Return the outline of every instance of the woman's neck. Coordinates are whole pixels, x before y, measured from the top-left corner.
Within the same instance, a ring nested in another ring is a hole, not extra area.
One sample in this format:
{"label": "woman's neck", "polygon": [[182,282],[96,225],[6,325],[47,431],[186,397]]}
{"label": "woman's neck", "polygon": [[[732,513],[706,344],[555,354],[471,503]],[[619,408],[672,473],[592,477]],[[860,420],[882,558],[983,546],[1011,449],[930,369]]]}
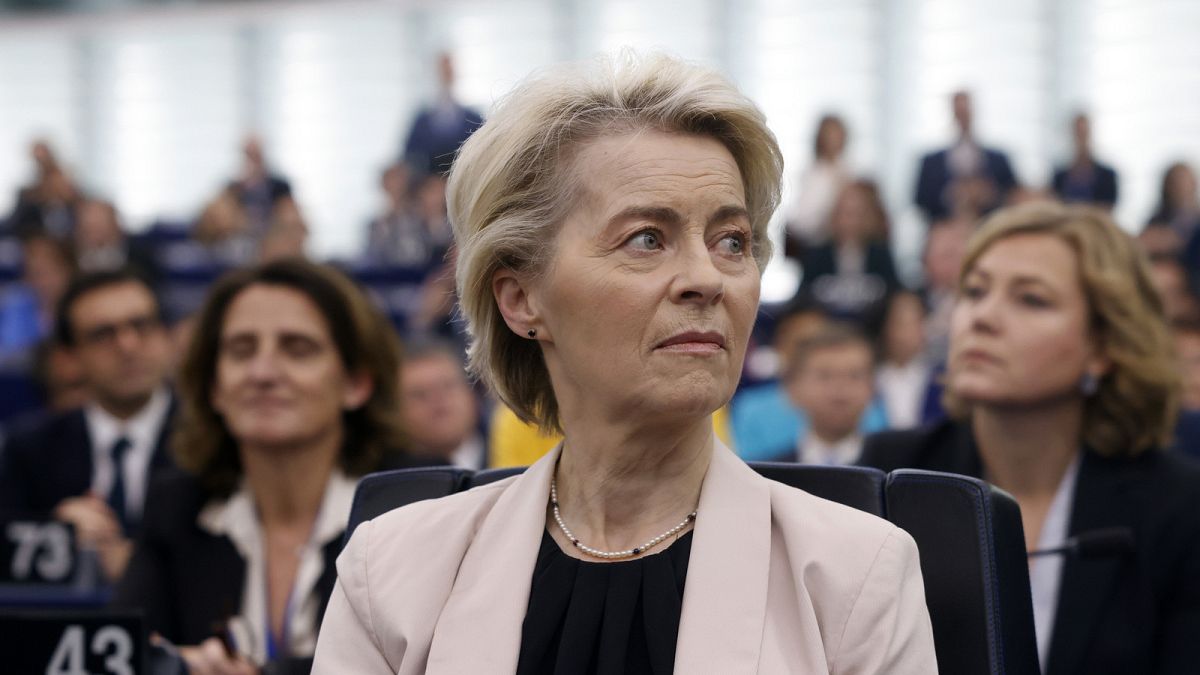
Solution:
{"label": "woman's neck", "polygon": [[679,427],[650,429],[616,425],[582,426],[571,425],[556,472],[558,498],[562,517],[582,543],[604,550],[623,550],[637,546],[678,524],[697,506],[700,490],[714,447],[711,417],[705,416],[702,420]]}
{"label": "woman's neck", "polygon": [[1080,451],[1082,427],[1083,405],[1079,399],[1069,399],[1057,403],[1018,408],[976,407],[972,413],[972,430],[989,480],[1018,498],[1053,496],[1071,463]]}
{"label": "woman's neck", "polygon": [[260,517],[265,528],[311,527],[320,508],[329,479],[334,469],[343,442],[340,431],[335,436],[285,448],[276,446],[266,448],[244,447],[240,453],[245,476]]}

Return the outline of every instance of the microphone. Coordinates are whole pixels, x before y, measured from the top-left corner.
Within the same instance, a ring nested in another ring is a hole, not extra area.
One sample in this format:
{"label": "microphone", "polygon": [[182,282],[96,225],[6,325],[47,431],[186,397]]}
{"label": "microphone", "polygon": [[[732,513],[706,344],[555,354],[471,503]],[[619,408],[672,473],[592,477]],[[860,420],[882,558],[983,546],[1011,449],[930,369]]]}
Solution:
{"label": "microphone", "polygon": [[1134,552],[1134,537],[1131,528],[1117,527],[1088,531],[1067,539],[1061,546],[1045,549],[1040,549],[1028,552],[1028,558],[1054,555],[1062,555],[1084,559],[1123,556]]}

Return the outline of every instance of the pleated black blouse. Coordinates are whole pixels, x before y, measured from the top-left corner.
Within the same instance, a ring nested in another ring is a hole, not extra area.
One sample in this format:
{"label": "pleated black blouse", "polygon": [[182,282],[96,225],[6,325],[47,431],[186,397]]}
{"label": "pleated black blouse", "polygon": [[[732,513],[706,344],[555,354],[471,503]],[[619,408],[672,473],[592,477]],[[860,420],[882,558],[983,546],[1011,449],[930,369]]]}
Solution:
{"label": "pleated black blouse", "polygon": [[644,674],[671,675],[692,538],[690,530],[661,552],[629,561],[607,563],[582,561],[563,553],[547,531],[543,537],[536,562],[529,603],[522,629],[522,638],[517,675],[597,675]]}

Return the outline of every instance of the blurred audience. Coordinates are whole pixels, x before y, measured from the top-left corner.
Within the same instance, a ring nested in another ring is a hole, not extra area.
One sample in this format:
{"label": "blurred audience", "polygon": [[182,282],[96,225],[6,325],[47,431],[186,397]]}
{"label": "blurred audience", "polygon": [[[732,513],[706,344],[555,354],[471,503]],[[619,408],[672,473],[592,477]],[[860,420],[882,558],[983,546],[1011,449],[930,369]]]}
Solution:
{"label": "blurred audience", "polygon": [[244,212],[250,233],[256,239],[261,238],[269,227],[273,212],[283,199],[292,197],[291,186],[287,180],[271,171],[266,160],[261,141],[257,136],[251,135],[244,140],[242,148],[243,160],[239,176],[228,185]]}
{"label": "blurred audience", "polygon": [[905,288],[893,293],[888,301],[880,341],[880,361],[875,373],[876,392],[887,414],[888,427],[894,429],[906,429],[939,419],[942,415],[939,401],[940,389],[935,380],[935,370],[925,351],[925,307],[919,295]]}
{"label": "blurred audience", "polygon": [[164,445],[174,406],[165,382],[168,354],[166,335],[155,294],[145,281],[127,270],[88,273],[75,280],[62,297],[56,323],[56,340],[74,356],[86,382],[88,405],[55,414],[9,437],[0,468],[0,511],[37,518],[52,517],[73,524],[81,547],[96,551],[108,579],[119,578],[131,551],[131,541],[145,515],[145,496],[150,478],[172,465]]}
{"label": "blurred audience", "polygon": [[1061,200],[1068,203],[1076,202],[1090,204],[1111,210],[1118,199],[1118,178],[1116,173],[1111,167],[1100,162],[1094,158],[1091,146],[1091,123],[1088,114],[1080,112],[1074,115],[1071,122],[1073,145],[1073,154],[1070,164],[1055,169],[1052,180],[1053,193]]}
{"label": "blurred audience", "polygon": [[922,258],[923,282],[920,293],[927,310],[925,326],[926,353],[930,364],[942,364],[946,360],[949,339],[951,314],[957,295],[959,274],[969,238],[974,230],[973,222],[965,219],[951,219],[938,222],[928,229]]}
{"label": "blurred audience", "polygon": [[870,181],[859,180],[845,186],[836,200],[830,222],[830,241],[808,249],[802,262],[803,277],[796,296],[812,298],[834,317],[859,323],[871,334],[877,334],[881,314],[886,297],[900,285],[887,241],[888,219],[876,186]]}
{"label": "blurred audience", "polygon": [[242,205],[235,190],[229,186],[219,192],[204,208],[193,230],[192,236],[200,243],[209,249],[214,258],[227,265],[241,265],[250,262],[255,255],[256,238],[252,230],[250,218],[246,210]]}
{"label": "blurred audience", "polygon": [[918,430],[888,432],[866,439],[862,463],[886,470],[907,467],[953,472],[984,478],[1014,496],[1020,507],[1028,551],[1055,549],[1072,540],[1116,531],[1119,543],[1091,555],[1060,553],[1029,559],[1037,649],[1045,675],[1104,672],[1186,672],[1196,665],[1192,630],[1200,610],[1200,464],[1161,449],[1170,443],[1178,401],[1178,376],[1169,333],[1144,260],[1131,238],[1098,209],[1033,203],[996,212],[970,241],[954,315],[946,399],[954,420]]}
{"label": "blurred audience", "polygon": [[78,269],[83,272],[103,271],[130,268],[152,282],[156,282],[160,277],[159,267],[152,251],[133,242],[124,230],[117,210],[111,202],[98,199],[82,199],[76,209],[76,223],[72,239]]}
{"label": "blurred audience", "polygon": [[421,175],[434,174],[445,175],[449,170],[459,147],[484,121],[478,112],[459,103],[454,94],[455,73],[453,59],[449,53],[440,53],[437,58],[438,90],[436,100],[419,111],[409,130],[401,158],[408,165]]}
{"label": "blurred audience", "polygon": [[1018,183],[1005,152],[984,146],[975,138],[971,93],[959,90],[951,96],[952,115],[957,129],[957,137],[951,146],[924,156],[919,169],[915,201],[930,223],[953,216],[976,217],[1005,203],[1009,193]]}
{"label": "blurred audience", "polygon": [[85,369],[73,350],[53,338],[48,338],[39,344],[34,354],[33,374],[45,403],[45,412],[52,414],[67,412],[84,406],[92,399]]}
{"label": "blurred audience", "polygon": [[[116,605],[144,610],[148,629],[177,646],[191,673],[251,673],[268,663],[312,656],[319,622],[335,581],[334,561],[341,547],[357,476],[397,463],[403,437],[395,379],[399,366],[398,342],[389,326],[348,278],[331,269],[301,260],[284,260],[233,272],[217,283],[200,313],[180,376],[181,416],[172,445],[183,472],[165,476],[151,487],[143,535],[117,592]],[[222,641],[232,644],[235,654],[227,654]]]}
{"label": "blurred audience", "polygon": [[57,306],[75,272],[74,256],[69,246],[59,239],[46,233],[33,232],[24,236],[21,243],[22,255],[22,271],[20,283],[7,286],[0,295],[0,363],[27,358],[36,344],[52,333]]}
{"label": "blurred audience", "polygon": [[297,203],[290,195],[278,200],[272,210],[268,225],[258,245],[258,260],[263,263],[288,258],[302,258],[306,256],[306,247],[309,231],[306,221]]}
{"label": "blurred audience", "polygon": [[1161,254],[1150,257],[1150,279],[1162,301],[1165,314],[1169,322],[1175,323],[1180,322],[1187,323],[1200,321],[1200,303],[1189,287],[1188,272],[1183,263],[1176,257]]}
{"label": "blurred audience", "polygon": [[473,470],[487,468],[487,453],[480,430],[479,403],[467,377],[460,350],[454,344],[439,342],[418,342],[407,345],[399,375],[400,410],[411,452],[415,457],[432,462],[451,464]]}
{"label": "blurred audience", "polygon": [[796,188],[796,195],[785,216],[785,254],[800,261],[808,248],[825,242],[829,235],[829,220],[836,200],[850,180],[843,158],[848,136],[845,122],[838,115],[826,114],[820,118],[815,136],[812,162],[801,172]]}
{"label": "blurred audience", "polygon": [[[768,460],[777,456],[786,448],[795,448],[808,432],[809,422],[805,413],[793,405],[784,382],[774,381],[759,385],[743,387],[737,391],[728,407],[733,446],[739,456],[748,461]],[[778,360],[778,372],[781,378],[794,369],[791,359],[802,343],[825,330],[831,321],[827,312],[817,304],[801,298],[784,307],[776,320],[772,346]],[[863,416],[861,431],[865,433],[887,429],[886,413],[878,401],[872,401]]]}
{"label": "blurred audience", "polygon": [[1147,224],[1147,229],[1162,228],[1175,235],[1178,250],[1187,244],[1200,227],[1200,196],[1198,192],[1196,175],[1191,167],[1183,162],[1175,162],[1168,167],[1162,178],[1159,201]]}
{"label": "blurred audience", "polygon": [[8,219],[8,227],[18,235],[44,232],[61,239],[68,238],[74,228],[74,210],[80,194],[72,179],[60,163],[47,142],[39,139],[33,142],[30,148],[30,155],[35,167],[35,176],[32,183],[18,191],[13,210]]}
{"label": "blurred audience", "polygon": [[369,223],[367,247],[364,253],[364,260],[377,265],[393,265],[410,268],[423,268],[440,263],[450,248],[452,235],[446,213],[445,190],[445,178],[437,174],[413,178],[408,167],[402,163],[388,167],[383,173],[382,184],[387,200],[386,209]]}
{"label": "blurred audience", "polygon": [[776,461],[794,461],[805,464],[846,465],[856,462],[860,455],[863,437],[860,431],[864,413],[873,396],[872,376],[874,355],[871,343],[858,329],[849,325],[832,323],[823,327],[800,343],[789,360],[788,370],[784,374],[783,383],[792,404],[803,413],[808,422],[807,429],[794,446],[781,449],[772,459]]}

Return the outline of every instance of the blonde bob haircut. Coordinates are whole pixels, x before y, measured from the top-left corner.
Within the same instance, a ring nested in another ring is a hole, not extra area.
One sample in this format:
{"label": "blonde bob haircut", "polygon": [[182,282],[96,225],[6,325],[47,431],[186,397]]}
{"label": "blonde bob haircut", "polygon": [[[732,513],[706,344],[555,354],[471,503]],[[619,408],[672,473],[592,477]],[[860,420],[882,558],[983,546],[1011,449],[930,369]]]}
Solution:
{"label": "blonde bob haircut", "polygon": [[[1173,364],[1173,346],[1162,303],[1151,281],[1146,258],[1132,237],[1121,230],[1106,213],[1093,208],[1045,202],[1006,208],[989,217],[969,242],[960,276],[960,284],[981,257],[996,241],[1021,234],[1042,234],[1058,238],[1075,252],[1082,287],[1090,316],[1090,335],[1111,363],[1111,369],[1100,380],[1097,392],[1085,399],[1081,441],[1098,453],[1107,457],[1134,456],[1170,443],[1179,402],[1179,379]],[[970,406],[947,389],[943,401],[952,416],[962,419],[970,415]]]}
{"label": "blonde bob haircut", "polygon": [[514,334],[505,323],[493,296],[492,279],[497,269],[506,268],[532,279],[545,272],[553,255],[556,230],[576,204],[581,184],[573,162],[580,149],[594,139],[649,130],[711,137],[724,145],[735,159],[743,181],[752,230],[751,250],[762,271],[771,253],[766,226],[779,201],[783,157],[761,111],[722,76],[710,70],[663,55],[640,57],[627,51],[620,56],[557,67],[527,79],[501,100],[489,120],[464,143],[454,163],[447,187],[448,211],[457,247],[456,286],[472,343],[468,350],[468,368],[523,420],[550,432],[561,432],[557,402],[538,342]]}

